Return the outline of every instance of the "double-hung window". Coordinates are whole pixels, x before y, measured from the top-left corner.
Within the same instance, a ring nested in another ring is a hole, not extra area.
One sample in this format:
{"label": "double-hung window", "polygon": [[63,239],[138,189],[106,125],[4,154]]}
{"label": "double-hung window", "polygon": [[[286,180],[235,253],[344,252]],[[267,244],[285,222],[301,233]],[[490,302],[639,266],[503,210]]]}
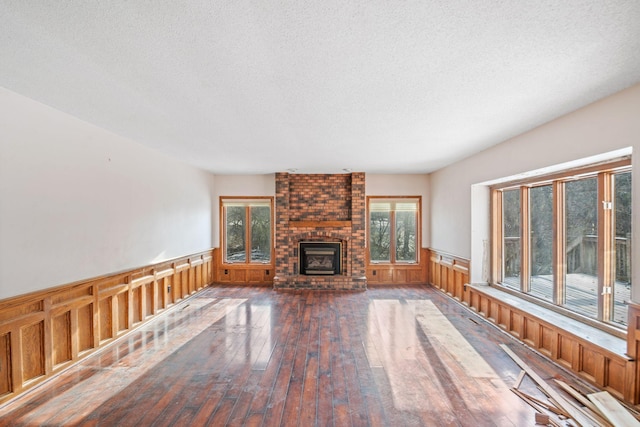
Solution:
{"label": "double-hung window", "polygon": [[224,263],[270,263],[272,258],[272,198],[221,198],[222,237],[223,259]]}
{"label": "double-hung window", "polygon": [[630,160],[624,159],[607,164],[579,169],[541,179],[508,184],[493,188],[494,254],[494,275],[497,282],[542,301],[599,321],[623,325],[627,323],[627,303],[630,299],[631,241],[631,181]]}
{"label": "double-hung window", "polygon": [[369,222],[369,261],[375,263],[418,263],[418,257],[420,205],[420,197],[407,197],[399,198],[377,197],[371,196],[368,204]]}

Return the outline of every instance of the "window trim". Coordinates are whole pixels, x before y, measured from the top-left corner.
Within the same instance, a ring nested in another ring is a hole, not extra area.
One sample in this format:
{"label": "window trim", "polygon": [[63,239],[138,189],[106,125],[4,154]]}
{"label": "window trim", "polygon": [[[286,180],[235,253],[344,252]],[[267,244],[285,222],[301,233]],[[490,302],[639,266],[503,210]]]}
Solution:
{"label": "window trim", "polygon": [[[220,240],[221,264],[226,266],[261,265],[272,265],[274,261],[275,251],[274,252],[275,244],[275,226],[274,197],[270,196],[219,196],[219,218],[220,228],[219,236]],[[246,227],[245,238],[247,243],[245,248],[246,254],[245,261],[241,262],[226,262],[226,228],[225,203],[230,202],[235,202],[237,203],[246,202],[245,210],[246,214],[247,222],[250,223],[249,211],[251,202],[263,202],[268,200],[270,211],[270,262],[259,262],[251,261],[251,232],[250,227]]]}
{"label": "window trim", "polygon": [[[596,177],[598,181],[598,194],[606,201],[612,201],[615,196],[613,182],[614,174],[631,172],[631,155],[558,172],[505,182],[490,186],[491,224],[491,284],[519,297],[617,335],[624,336],[627,325],[614,322],[612,318],[613,293],[603,294],[604,288],[614,286],[615,257],[612,248],[615,237],[615,231],[612,226],[615,222],[615,209],[605,209],[603,202],[598,204],[598,253],[605,256],[598,256],[598,283],[597,318],[593,318],[567,308],[562,304],[565,296],[565,245],[564,238],[557,238],[558,235],[565,236],[565,183],[574,180]],[[530,271],[530,225],[529,192],[531,188],[549,184],[553,185],[553,249],[552,266],[554,278],[554,290],[553,303],[528,294]],[[503,218],[502,191],[520,189],[520,239],[521,243],[520,260],[520,288],[516,289],[503,282],[504,249],[503,244],[504,238],[502,224]]]}
{"label": "window trim", "polygon": [[[366,255],[367,264],[384,265],[420,265],[420,253],[422,238],[422,196],[366,196],[366,238],[365,247],[367,248]],[[390,227],[390,260],[377,261],[371,260],[370,247],[370,231],[371,211],[370,206],[372,201],[388,201],[392,203],[402,203],[403,200],[415,200],[417,205],[416,214],[416,257],[415,261],[396,261],[395,236],[395,210],[390,210],[390,222],[394,225]]]}

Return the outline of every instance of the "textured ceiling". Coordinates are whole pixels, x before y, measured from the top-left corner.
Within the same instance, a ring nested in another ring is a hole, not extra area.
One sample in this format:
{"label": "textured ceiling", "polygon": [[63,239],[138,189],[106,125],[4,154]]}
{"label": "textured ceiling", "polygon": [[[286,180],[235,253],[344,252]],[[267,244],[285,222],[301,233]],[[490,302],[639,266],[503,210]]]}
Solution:
{"label": "textured ceiling", "polygon": [[0,4],[0,85],[215,173],[267,173],[294,168],[307,173],[335,173],[345,168],[374,173],[417,173],[433,171],[640,81],[640,0],[486,1],[455,0],[431,1],[360,0],[275,1],[154,0],[66,1],[2,0]]}

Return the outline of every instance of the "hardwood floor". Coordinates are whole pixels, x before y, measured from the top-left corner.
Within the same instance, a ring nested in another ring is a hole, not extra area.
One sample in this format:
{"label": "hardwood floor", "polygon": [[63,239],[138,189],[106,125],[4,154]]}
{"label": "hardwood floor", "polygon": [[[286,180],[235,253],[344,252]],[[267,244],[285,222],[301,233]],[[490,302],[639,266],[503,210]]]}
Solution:
{"label": "hardwood floor", "polygon": [[[216,286],[208,288],[129,335],[1,408],[0,425],[30,426],[57,425],[110,426],[146,425],[163,426],[231,425],[370,426],[534,426],[534,411],[509,390],[521,370],[497,345],[505,342],[542,376],[576,382],[565,373],[435,289],[418,285],[371,288],[365,292],[315,291],[275,291],[267,287]],[[539,396],[533,384],[524,382],[520,389]]]}

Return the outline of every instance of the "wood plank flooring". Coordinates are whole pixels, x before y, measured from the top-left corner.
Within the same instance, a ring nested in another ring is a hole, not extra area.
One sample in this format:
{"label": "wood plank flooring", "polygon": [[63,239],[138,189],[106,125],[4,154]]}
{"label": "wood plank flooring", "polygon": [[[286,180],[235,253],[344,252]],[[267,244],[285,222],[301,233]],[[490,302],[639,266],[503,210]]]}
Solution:
{"label": "wood plank flooring", "polygon": [[[521,370],[497,345],[505,342],[544,378],[554,377],[570,383],[576,380],[430,286],[374,287],[365,292],[313,291],[275,291],[267,287],[214,286],[179,304],[174,309],[1,408],[0,425],[25,426],[181,426],[218,425],[243,426],[534,426],[534,411],[509,391]],[[525,382],[520,389],[539,396],[534,386]]]}

